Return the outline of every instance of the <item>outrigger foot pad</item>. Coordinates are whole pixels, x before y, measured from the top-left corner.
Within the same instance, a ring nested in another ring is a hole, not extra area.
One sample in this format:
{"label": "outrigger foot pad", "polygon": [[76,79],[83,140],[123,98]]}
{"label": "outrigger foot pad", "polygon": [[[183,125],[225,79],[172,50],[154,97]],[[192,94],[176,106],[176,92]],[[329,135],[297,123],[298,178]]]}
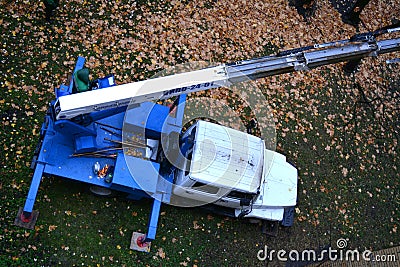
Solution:
{"label": "outrigger foot pad", "polygon": [[150,252],[150,250],[151,242],[144,242],[145,238],[146,240],[146,235],[138,232],[133,232],[131,240],[130,249],[143,252]]}
{"label": "outrigger foot pad", "polygon": [[38,211],[33,211],[28,215],[25,211],[25,214],[22,207],[20,207],[16,217],[14,223],[16,226],[19,226],[24,228],[33,230],[37,220],[39,213]]}

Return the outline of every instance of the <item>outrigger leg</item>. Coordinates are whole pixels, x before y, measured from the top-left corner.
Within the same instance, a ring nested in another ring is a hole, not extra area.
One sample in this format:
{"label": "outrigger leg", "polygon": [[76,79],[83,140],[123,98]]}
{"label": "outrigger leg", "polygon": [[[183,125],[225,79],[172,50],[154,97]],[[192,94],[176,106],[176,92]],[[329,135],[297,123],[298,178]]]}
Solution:
{"label": "outrigger leg", "polygon": [[140,251],[149,252],[150,250],[151,241],[155,239],[160,211],[161,205],[161,201],[157,200],[159,199],[154,199],[151,213],[150,218],[148,225],[148,230],[147,234],[143,234],[138,232],[133,232],[133,236],[132,234],[130,249]]}

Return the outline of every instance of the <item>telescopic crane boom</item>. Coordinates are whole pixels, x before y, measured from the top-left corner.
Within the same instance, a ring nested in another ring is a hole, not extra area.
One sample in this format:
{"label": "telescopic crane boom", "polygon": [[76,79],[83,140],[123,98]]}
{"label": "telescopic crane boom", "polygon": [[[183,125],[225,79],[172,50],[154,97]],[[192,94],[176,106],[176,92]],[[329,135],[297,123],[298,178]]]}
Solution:
{"label": "telescopic crane boom", "polygon": [[375,56],[400,50],[400,38],[375,41],[376,34],[391,33],[400,31],[400,27],[396,28],[366,34],[356,35],[349,39],[290,50],[282,52],[275,56],[268,56],[226,64],[222,64],[214,67],[183,73],[115,86],[103,90],[91,91],[59,97],[55,105],[56,119],[70,119],[80,115],[103,110],[149,101],[164,99],[183,94],[226,86],[250,79],[257,79],[269,76],[298,71],[311,69],[322,66],[345,61],[357,60],[366,57]]}

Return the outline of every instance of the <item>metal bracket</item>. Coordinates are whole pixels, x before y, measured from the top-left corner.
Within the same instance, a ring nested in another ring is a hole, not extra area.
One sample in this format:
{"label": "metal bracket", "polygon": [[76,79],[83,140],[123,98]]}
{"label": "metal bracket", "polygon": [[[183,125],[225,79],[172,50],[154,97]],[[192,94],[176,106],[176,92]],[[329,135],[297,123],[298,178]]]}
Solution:
{"label": "metal bracket", "polygon": [[302,63],[294,62],[294,70],[297,71],[308,71],[311,69],[305,64],[307,63]]}
{"label": "metal bracket", "polygon": [[262,223],[262,233],[266,234],[268,236],[276,237],[278,233],[279,226],[279,222],[277,221],[268,221],[264,220]]}

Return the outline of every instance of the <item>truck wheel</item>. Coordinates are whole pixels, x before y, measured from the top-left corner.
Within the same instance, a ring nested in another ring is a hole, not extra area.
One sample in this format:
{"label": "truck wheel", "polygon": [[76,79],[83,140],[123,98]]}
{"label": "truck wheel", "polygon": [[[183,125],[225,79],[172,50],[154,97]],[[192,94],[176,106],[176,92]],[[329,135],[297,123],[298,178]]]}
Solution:
{"label": "truck wheel", "polygon": [[92,185],[92,186],[89,187],[90,192],[97,196],[105,197],[109,197],[113,195],[113,191],[110,189],[104,187]]}
{"label": "truck wheel", "polygon": [[284,210],[283,221],[282,219],[281,225],[285,227],[289,227],[293,225],[294,221],[295,211],[295,207],[293,206],[289,207],[285,207]]}
{"label": "truck wheel", "polygon": [[276,237],[278,233],[279,226],[279,222],[277,221],[264,220],[262,224],[262,232],[268,236]]}

